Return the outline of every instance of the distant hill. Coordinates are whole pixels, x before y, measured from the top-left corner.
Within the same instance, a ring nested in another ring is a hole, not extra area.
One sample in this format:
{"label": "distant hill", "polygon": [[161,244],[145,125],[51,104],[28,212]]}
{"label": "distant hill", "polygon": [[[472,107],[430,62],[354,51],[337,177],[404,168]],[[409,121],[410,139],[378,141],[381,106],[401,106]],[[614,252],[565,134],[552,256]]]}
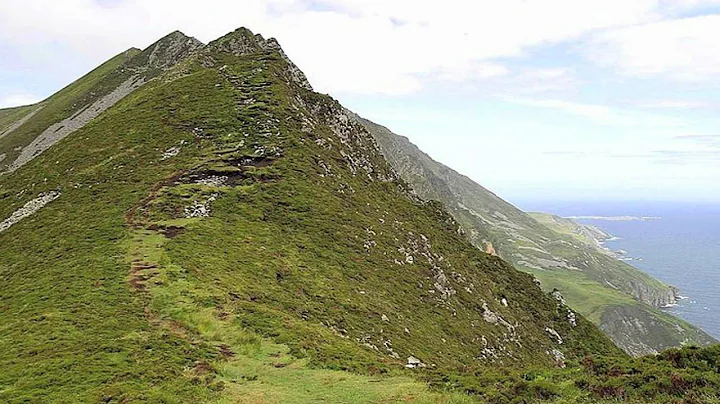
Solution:
{"label": "distant hill", "polygon": [[548,291],[558,289],[569,305],[590,319],[611,337],[616,344],[632,355],[643,355],[687,344],[705,345],[716,342],[712,337],[686,322],[658,309],[676,300],[674,289],[621,261],[600,247],[598,241],[604,237],[599,229],[581,225],[571,220],[540,213],[526,214],[470,179],[433,160],[405,138],[395,134],[386,128],[354,115],[374,136],[387,159],[403,179],[408,182],[421,199],[441,202],[462,227],[468,239],[479,249],[502,257],[519,269],[533,274]]}

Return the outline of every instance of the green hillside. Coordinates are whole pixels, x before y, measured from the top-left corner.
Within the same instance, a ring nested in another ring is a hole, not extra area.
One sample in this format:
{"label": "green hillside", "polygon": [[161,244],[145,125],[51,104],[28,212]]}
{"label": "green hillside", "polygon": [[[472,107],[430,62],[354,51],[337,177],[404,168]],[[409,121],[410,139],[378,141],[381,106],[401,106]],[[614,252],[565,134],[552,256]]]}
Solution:
{"label": "green hillside", "polygon": [[[531,276],[470,245],[440,203],[420,201],[391,169],[368,132],[331,97],[312,92],[301,72],[287,59],[277,43],[241,29],[204,46],[177,32],[116,67],[150,73],[134,88],[95,117],[0,179],[0,368],[0,402],[212,403],[361,402],[592,402],[619,398],[674,399],[690,392],[704,398],[718,385],[714,350],[687,350],[657,358],[631,360],[592,324],[538,287]],[[19,128],[42,127],[39,112]],[[94,88],[85,78],[73,84],[80,88]],[[678,373],[671,380],[665,371]]]}
{"label": "green hillside", "polygon": [[463,228],[468,239],[480,249],[499,255],[519,269],[533,274],[547,291],[559,290],[570,306],[584,315],[606,332],[618,346],[634,356],[658,352],[668,348],[689,344],[705,345],[716,342],[712,337],[682,320],[657,309],[675,300],[675,290],[609,254],[591,239],[598,230],[575,228],[572,222],[542,214],[530,215],[521,211],[468,178],[433,160],[405,138],[394,134],[386,128],[354,115],[375,138],[390,163],[422,199],[440,201]]}

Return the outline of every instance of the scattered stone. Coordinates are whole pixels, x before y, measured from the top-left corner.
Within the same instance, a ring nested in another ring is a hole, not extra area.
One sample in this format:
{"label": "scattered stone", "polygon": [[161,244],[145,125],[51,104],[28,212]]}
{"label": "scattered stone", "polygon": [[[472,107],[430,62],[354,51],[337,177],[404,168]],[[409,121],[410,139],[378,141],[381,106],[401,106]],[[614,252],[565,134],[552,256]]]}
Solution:
{"label": "scattered stone", "polygon": [[189,206],[184,209],[184,217],[187,218],[205,217],[209,216],[210,212],[210,204],[216,200],[219,194],[214,193],[203,203],[196,200]]}
{"label": "scattered stone", "polygon": [[41,194],[36,198],[28,202],[22,207],[11,214],[11,216],[0,223],[0,232],[7,230],[9,228],[23,219],[35,213],[50,202],[60,197],[61,193],[60,191],[51,191]]}
{"label": "scattered stone", "polygon": [[560,368],[564,368],[566,367],[565,362],[565,355],[560,351],[556,349],[554,349],[550,352],[552,356],[555,361],[556,366]]}
{"label": "scattered stone", "polygon": [[0,133],[0,139],[4,137],[12,132],[21,126],[31,118],[38,112],[42,109],[43,105],[40,105],[20,119],[4,129]]}
{"label": "scattered stone", "polygon": [[381,317],[381,320],[387,322],[391,321],[390,320],[384,313]]}
{"label": "scattered stone", "polygon": [[558,332],[551,328],[547,327],[545,329],[546,333],[547,332],[554,338],[556,339],[558,344],[560,345],[564,342],[562,338],[559,334]]}
{"label": "scattered stone", "polygon": [[161,160],[166,160],[173,157],[177,156],[180,152],[181,150],[180,146],[173,146],[165,151],[162,155]]}
{"label": "scattered stone", "polygon": [[573,311],[569,310],[568,311],[568,315],[567,317],[571,327],[576,327],[577,325],[576,319],[576,315]]}
{"label": "scattered stone", "polygon": [[92,104],[84,107],[70,117],[59,122],[52,124],[39,135],[27,146],[23,148],[19,156],[7,168],[7,172],[12,172],[28,162],[64,138],[81,128],[136,89],[145,83],[144,77],[133,75],[111,92],[97,100]]}
{"label": "scattered stone", "polygon": [[404,367],[412,369],[417,368],[423,368],[427,366],[421,361],[413,356],[411,356],[407,358],[407,363]]}
{"label": "scattered stone", "polygon": [[195,182],[198,184],[214,187],[221,187],[225,185],[230,177],[224,176],[219,176],[213,175],[208,177],[199,179]]}

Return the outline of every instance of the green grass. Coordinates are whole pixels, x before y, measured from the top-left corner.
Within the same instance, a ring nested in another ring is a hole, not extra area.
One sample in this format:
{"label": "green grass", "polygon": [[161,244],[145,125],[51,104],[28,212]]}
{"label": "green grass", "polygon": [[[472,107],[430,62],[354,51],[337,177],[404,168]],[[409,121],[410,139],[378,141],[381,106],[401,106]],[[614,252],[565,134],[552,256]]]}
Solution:
{"label": "green grass", "polygon": [[191,339],[196,337],[227,352],[224,359],[213,363],[203,363],[207,373],[190,372],[189,376],[199,380],[203,377],[210,377],[217,386],[222,386],[222,394],[211,401],[215,403],[297,403],[327,401],[341,403],[411,402],[418,403],[469,403],[477,400],[461,392],[435,392],[430,390],[427,384],[407,376],[398,375],[392,376],[369,376],[334,370],[321,369],[310,366],[308,358],[299,359],[292,355],[288,347],[274,342],[239,326],[237,318],[212,307],[203,307],[188,299],[188,296],[203,294],[199,284],[187,281],[187,272],[169,259],[163,247],[168,238],[139,230],[128,247],[128,261],[140,260],[159,264],[152,277],[152,309],[158,316],[158,324]]}
{"label": "green grass", "polygon": [[584,273],[577,271],[548,271],[525,268],[520,268],[532,274],[541,281],[544,289],[549,290],[558,289],[571,307],[578,311],[590,320],[596,324],[600,324],[602,315],[608,307],[618,305],[633,305],[641,304],[623,292],[617,291],[588,278]]}

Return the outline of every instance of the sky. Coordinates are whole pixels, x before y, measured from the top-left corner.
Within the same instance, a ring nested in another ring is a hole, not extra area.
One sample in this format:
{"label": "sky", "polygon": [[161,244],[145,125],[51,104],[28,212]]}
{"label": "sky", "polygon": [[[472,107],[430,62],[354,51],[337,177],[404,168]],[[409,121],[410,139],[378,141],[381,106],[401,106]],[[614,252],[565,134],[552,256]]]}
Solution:
{"label": "sky", "polygon": [[304,71],[317,91],[329,94],[354,111],[405,136],[437,160],[466,175],[511,202],[541,200],[720,201],[720,13],[720,0],[505,0],[501,1],[345,0],[188,0],[0,0],[0,107],[28,104],[44,99],[109,58],[131,47],[144,48],[171,31],[179,30],[206,43],[242,25],[266,37],[276,37],[289,57]]}

